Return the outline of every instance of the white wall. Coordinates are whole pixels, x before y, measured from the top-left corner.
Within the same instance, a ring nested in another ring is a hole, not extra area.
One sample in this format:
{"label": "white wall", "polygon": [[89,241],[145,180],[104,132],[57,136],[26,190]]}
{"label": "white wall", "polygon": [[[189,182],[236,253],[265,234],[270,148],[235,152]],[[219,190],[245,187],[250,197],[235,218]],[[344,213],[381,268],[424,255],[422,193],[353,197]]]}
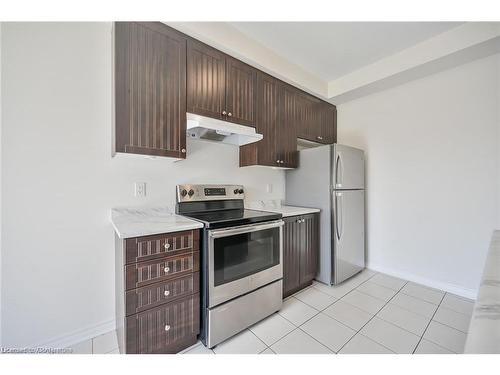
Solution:
{"label": "white wall", "polygon": [[[232,183],[245,185],[249,199],[283,199],[284,179],[283,172],[260,167],[238,168],[238,148],[202,143],[188,143],[188,160],[175,163],[161,158],[152,160],[141,157],[111,158],[111,23],[56,24],[6,23],[2,31],[2,88],[2,183],[3,192],[2,223],[2,337],[4,345],[17,346],[51,343],[61,345],[76,342],[114,328],[114,233],[108,220],[110,208],[115,206],[174,205],[174,186],[179,183]],[[133,198],[134,181],[147,181],[147,199]],[[265,193],[265,183],[273,183],[273,194]]]}
{"label": "white wall", "polygon": [[498,156],[500,126],[498,117],[499,89],[498,54],[373,95],[340,105],[338,109],[338,141],[342,143],[359,147],[367,152],[367,247],[369,267],[468,296],[474,296],[480,277],[492,230],[500,223],[499,191],[500,187]]}

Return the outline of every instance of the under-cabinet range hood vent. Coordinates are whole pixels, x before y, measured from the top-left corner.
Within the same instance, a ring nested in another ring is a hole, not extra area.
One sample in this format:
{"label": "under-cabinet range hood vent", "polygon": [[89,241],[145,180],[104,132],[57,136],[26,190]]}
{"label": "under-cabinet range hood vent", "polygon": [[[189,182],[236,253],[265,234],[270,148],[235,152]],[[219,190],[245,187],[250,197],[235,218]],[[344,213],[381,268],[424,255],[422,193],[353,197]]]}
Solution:
{"label": "under-cabinet range hood vent", "polygon": [[187,113],[187,136],[192,139],[215,142],[219,142],[239,146],[256,142],[263,138],[262,134],[256,133],[255,128],[236,124],[220,120],[210,118],[190,113]]}

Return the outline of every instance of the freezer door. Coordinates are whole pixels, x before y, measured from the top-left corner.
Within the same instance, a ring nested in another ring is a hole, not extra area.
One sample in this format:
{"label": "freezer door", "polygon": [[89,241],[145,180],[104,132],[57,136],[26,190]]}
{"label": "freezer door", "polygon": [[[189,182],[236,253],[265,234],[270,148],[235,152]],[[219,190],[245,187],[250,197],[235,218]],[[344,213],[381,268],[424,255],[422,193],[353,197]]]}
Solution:
{"label": "freezer door", "polygon": [[364,190],[352,190],[350,191],[334,191],[332,194],[333,208],[332,217],[333,248],[332,267],[333,271],[332,283],[337,284],[347,279],[363,269],[365,266],[365,245]]}
{"label": "freezer door", "polygon": [[365,163],[363,150],[343,145],[335,144],[334,148],[332,164],[333,171],[332,172],[332,184],[334,189],[364,189],[364,163]]}

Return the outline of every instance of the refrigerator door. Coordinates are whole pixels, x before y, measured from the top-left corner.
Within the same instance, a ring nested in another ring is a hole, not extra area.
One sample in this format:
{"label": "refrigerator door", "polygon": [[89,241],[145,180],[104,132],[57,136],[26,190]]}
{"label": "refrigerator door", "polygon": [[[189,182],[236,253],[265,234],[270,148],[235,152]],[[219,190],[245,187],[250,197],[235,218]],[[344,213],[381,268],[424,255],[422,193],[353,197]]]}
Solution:
{"label": "refrigerator door", "polygon": [[332,181],[333,189],[339,190],[344,189],[364,189],[364,153],[362,150],[347,146],[336,144],[335,143],[334,148],[332,164]]}
{"label": "refrigerator door", "polygon": [[365,266],[364,200],[364,190],[351,190],[349,191],[334,191],[332,194],[333,207],[332,216],[332,229],[333,237],[332,241],[334,253],[332,259],[332,268],[333,272],[332,283],[337,284],[347,279],[363,269]]}

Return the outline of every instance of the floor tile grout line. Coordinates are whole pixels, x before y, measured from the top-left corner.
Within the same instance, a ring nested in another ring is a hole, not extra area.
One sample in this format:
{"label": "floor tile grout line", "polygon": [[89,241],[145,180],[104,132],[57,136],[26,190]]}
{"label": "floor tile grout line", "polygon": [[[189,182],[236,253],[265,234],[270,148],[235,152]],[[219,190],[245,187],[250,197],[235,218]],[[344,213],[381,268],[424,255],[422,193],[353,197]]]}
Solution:
{"label": "floor tile grout line", "polygon": [[436,309],[432,315],[432,316],[425,328],[417,344],[412,353],[413,354],[414,354],[423,338],[429,326],[433,320],[434,317],[438,310],[441,305],[442,301],[443,301],[446,294],[446,292],[445,292],[442,297]]}
{"label": "floor tile grout line", "polygon": [[[362,335],[361,331],[369,322],[373,320],[380,311],[393,299],[408,282],[407,280],[406,283],[403,285],[401,287],[394,296],[381,307],[365,324],[357,331],[355,335],[344,344],[339,350],[339,352],[351,341],[353,337],[354,337],[358,334],[360,334]],[[372,339],[371,340],[384,347],[386,346]],[[388,349],[392,351],[391,349],[387,348]]]}

